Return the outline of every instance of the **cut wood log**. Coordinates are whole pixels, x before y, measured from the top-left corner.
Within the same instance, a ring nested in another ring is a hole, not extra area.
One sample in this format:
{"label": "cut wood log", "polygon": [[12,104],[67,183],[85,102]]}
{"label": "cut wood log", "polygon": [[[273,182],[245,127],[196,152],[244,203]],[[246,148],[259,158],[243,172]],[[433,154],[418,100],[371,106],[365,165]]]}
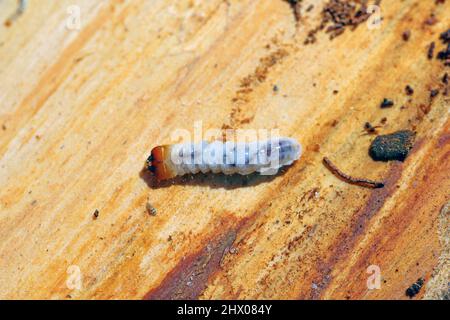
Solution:
{"label": "cut wood log", "polygon": [[[413,299],[420,299],[431,289],[435,298],[439,281],[428,281],[448,266],[439,258],[448,251],[440,232],[440,211],[450,200],[450,131],[448,85],[441,80],[449,70],[444,59],[427,59],[429,43],[435,42],[435,54],[448,47],[439,36],[450,28],[450,1],[383,1],[369,12],[356,1],[305,0],[296,5],[296,15],[287,0],[134,1],[45,0],[31,1],[20,16],[5,24],[16,9],[16,1],[0,1],[0,185],[0,298],[5,299],[233,299],[409,299],[404,291],[421,277],[425,285]],[[275,176],[252,176],[194,175],[159,184],[143,168],[152,147],[174,143],[179,132],[187,132],[197,139],[199,130],[215,129],[221,136],[227,129],[276,130],[280,135],[297,139],[305,149],[301,159]],[[407,129],[416,132],[416,141],[404,162],[374,162],[367,152],[376,135],[367,134],[363,126],[369,121],[381,135]],[[326,156],[344,173],[384,183],[384,188],[370,189],[342,182],[321,163]],[[379,108],[385,97],[395,102],[391,108]],[[151,203],[157,215],[149,215],[146,203]],[[406,85],[414,89],[414,95],[405,94]],[[430,99],[430,91],[438,89],[440,93]],[[408,30],[408,42],[402,35]]]}

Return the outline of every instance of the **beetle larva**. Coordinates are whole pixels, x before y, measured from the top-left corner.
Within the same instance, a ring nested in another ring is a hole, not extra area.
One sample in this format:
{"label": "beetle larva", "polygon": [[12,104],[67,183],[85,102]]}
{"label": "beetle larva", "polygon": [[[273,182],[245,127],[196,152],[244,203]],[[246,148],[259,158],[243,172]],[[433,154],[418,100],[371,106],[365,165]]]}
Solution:
{"label": "beetle larva", "polygon": [[164,180],[187,174],[206,173],[210,172],[215,173],[222,173],[227,175],[236,174],[246,175],[256,172],[263,174],[276,174],[281,167],[290,165],[300,157],[302,150],[301,146],[295,139],[289,138],[274,138],[270,140],[250,142],[237,142],[230,141],[224,142],[220,141],[195,143],[187,143],[159,146],[152,149],[151,154],[147,160],[147,168],[155,175],[158,180]]}

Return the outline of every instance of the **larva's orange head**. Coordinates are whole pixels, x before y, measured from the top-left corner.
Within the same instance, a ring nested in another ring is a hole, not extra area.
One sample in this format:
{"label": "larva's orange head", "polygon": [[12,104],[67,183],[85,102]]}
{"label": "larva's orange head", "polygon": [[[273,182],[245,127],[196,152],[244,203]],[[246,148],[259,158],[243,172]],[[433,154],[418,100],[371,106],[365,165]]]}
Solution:
{"label": "larva's orange head", "polygon": [[158,180],[164,180],[169,179],[175,177],[175,175],[173,171],[169,165],[170,157],[169,146],[159,146],[152,149],[151,154],[147,160],[147,169],[155,175]]}

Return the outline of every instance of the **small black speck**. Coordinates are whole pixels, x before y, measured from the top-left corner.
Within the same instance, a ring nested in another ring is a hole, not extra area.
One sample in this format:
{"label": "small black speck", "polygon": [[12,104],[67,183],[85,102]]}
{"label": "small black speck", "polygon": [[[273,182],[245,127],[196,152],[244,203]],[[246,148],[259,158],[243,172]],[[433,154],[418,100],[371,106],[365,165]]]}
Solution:
{"label": "small black speck", "polygon": [[406,94],[410,96],[414,94],[414,92],[413,88],[409,85],[407,85],[405,89],[406,93]]}
{"label": "small black speck", "polygon": [[434,98],[439,94],[439,90],[438,89],[434,89],[430,91],[430,98]]}
{"label": "small black speck", "polygon": [[384,99],[381,104],[380,107],[383,108],[389,108],[393,106],[394,106],[394,102],[392,100],[385,98]]}
{"label": "small black speck", "polygon": [[402,37],[404,41],[408,41],[409,40],[411,35],[411,31],[409,30],[407,30],[403,32]]}

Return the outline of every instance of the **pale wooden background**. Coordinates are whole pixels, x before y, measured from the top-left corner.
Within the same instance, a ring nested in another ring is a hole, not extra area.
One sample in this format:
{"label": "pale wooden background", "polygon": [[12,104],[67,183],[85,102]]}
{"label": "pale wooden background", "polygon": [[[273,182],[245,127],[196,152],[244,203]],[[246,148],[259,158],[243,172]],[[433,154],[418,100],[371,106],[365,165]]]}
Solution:
{"label": "pale wooden background", "polygon": [[[364,24],[332,41],[321,31],[316,44],[303,46],[307,31],[316,26],[324,1],[305,1],[303,8],[314,2],[315,8],[296,26],[291,9],[285,1],[267,0],[150,1],[32,0],[24,13],[8,27],[0,26],[0,288],[0,298],[128,298],[342,298],[361,299],[384,298],[404,299],[406,288],[422,276],[427,281],[418,298],[439,296],[448,281],[448,213],[442,208],[450,199],[450,134],[449,99],[440,94],[430,106],[430,112],[424,116],[419,105],[429,105],[429,88],[440,87],[445,68],[440,61],[426,59],[427,45],[434,40],[440,49],[439,33],[450,28],[450,2],[436,5],[434,1],[382,1],[382,28],[370,31]],[[195,121],[203,121],[203,128],[279,129],[281,134],[299,139],[306,153],[295,165],[273,179],[199,176],[156,187],[141,170],[152,146],[171,142],[171,134],[178,128],[193,131]],[[416,129],[418,138],[415,148],[405,163],[376,163],[366,154],[373,136],[363,135],[362,127],[367,120],[377,125],[383,116],[388,119],[380,134],[403,129]],[[343,170],[354,175],[386,181],[385,189],[371,190],[349,185],[335,178],[320,162],[327,155]],[[380,290],[367,290],[368,266],[379,265],[382,278]],[[80,30],[67,29],[68,8],[75,3],[81,10]],[[16,1],[1,0],[0,21],[4,21],[15,11]],[[263,72],[263,78],[251,82],[251,92],[241,92],[242,79]],[[393,108],[381,110],[378,105],[385,96],[397,101]],[[408,83],[416,90],[410,103],[403,89]],[[439,22],[431,26],[422,23],[433,11]],[[157,216],[150,216],[146,210],[148,200],[157,210]],[[404,43],[400,34],[410,28],[411,40]],[[80,287],[73,287],[76,271],[80,271]],[[97,208],[99,215],[95,221],[92,217]]]}

